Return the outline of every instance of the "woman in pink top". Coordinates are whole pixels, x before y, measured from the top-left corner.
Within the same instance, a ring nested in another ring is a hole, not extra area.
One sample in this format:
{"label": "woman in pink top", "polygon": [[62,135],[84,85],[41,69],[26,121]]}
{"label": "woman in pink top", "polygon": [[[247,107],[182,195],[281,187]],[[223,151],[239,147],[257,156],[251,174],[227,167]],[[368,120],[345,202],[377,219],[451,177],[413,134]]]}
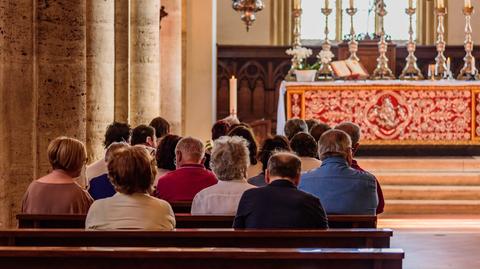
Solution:
{"label": "woman in pink top", "polygon": [[24,196],[22,206],[22,213],[35,214],[86,214],[93,200],[87,192],[75,182],[75,178],[79,177],[86,161],[86,152],[84,144],[76,139],[65,137],[58,137],[49,144],[48,151],[48,158],[53,170],[50,174],[32,182],[29,186]]}

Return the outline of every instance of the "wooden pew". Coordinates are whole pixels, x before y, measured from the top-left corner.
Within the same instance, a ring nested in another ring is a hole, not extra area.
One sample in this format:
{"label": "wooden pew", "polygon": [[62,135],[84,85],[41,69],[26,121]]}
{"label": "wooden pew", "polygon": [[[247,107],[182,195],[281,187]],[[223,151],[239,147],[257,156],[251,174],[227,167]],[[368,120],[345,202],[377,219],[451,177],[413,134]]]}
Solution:
{"label": "wooden pew", "polygon": [[174,231],[147,231],[143,230],[103,231],[97,231],[74,229],[18,229],[14,230],[0,230],[0,245],[7,246],[74,246],[133,247],[216,247],[275,248],[297,248],[301,247],[316,248],[390,248],[390,239],[393,233],[391,229],[339,229],[317,230],[270,230],[245,230],[223,229],[178,229]]}
{"label": "wooden pew", "polygon": [[191,211],[191,207],[192,201],[178,201],[174,202],[170,202],[170,204],[173,210],[173,212],[178,213],[190,213]]}
{"label": "wooden pew", "polygon": [[222,268],[237,269],[253,268],[260,269],[309,269],[313,268],[320,269],[344,269],[348,268],[363,269],[401,269],[404,252],[400,249],[299,249],[285,248],[279,249],[257,248],[124,248],[76,247],[0,247],[0,268],[17,269],[23,268],[36,269],[63,269],[67,267],[71,269],[96,269],[104,268],[127,269],[135,268],[144,269],[176,269],[180,268],[203,269],[218,269]]}
{"label": "wooden pew", "polygon": [[[84,228],[85,215],[45,215],[17,214],[18,228]],[[180,213],[175,215],[176,218],[177,228],[231,228],[233,223],[234,216],[194,216],[184,213],[185,214]],[[330,215],[328,216],[330,228],[377,228],[377,216],[364,216]]]}

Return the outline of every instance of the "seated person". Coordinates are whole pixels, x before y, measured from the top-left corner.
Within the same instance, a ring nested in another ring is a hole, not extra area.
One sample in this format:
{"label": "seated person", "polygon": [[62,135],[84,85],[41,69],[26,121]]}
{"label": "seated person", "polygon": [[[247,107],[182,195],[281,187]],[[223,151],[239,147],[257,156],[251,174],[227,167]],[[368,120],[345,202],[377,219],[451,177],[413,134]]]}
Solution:
{"label": "seated person", "polygon": [[332,128],[328,125],[323,123],[319,123],[317,124],[316,124],[310,129],[310,133],[317,143],[318,143],[319,140],[322,134],[331,129]]}
{"label": "seated person", "polygon": [[169,134],[170,134],[170,123],[165,119],[161,117],[156,117],[150,122],[149,126],[153,127],[155,130],[155,134],[157,138],[157,145],[160,141],[160,139]]}
{"label": "seated person", "polygon": [[144,125],[139,125],[132,130],[131,143],[132,146],[136,145],[140,145],[146,149],[150,154],[151,156],[155,157],[155,155],[157,144],[157,140],[154,128],[150,126]]}
{"label": "seated person", "polygon": [[[128,143],[130,139],[130,134],[131,130],[129,125],[125,123],[114,122],[108,126],[105,134],[105,138],[103,143],[106,151],[112,143],[121,142]],[[86,171],[87,187],[92,179],[101,176],[106,176],[108,173],[107,165],[105,159],[106,158],[102,158],[87,166]]]}
{"label": "seated person", "polygon": [[252,177],[256,175],[261,172],[261,165],[256,158],[258,149],[256,140],[251,128],[246,126],[239,125],[229,131],[228,136],[238,136],[243,138],[248,142],[249,157],[250,165],[247,171],[247,178]]}
{"label": "seated person", "polygon": [[211,140],[207,141],[205,146],[206,150],[205,155],[205,167],[209,170],[211,170],[210,166],[210,162],[211,152],[213,145],[213,141],[214,141],[219,138],[227,135],[229,130],[230,130],[230,124],[223,120],[219,120],[212,126],[211,133]]}
{"label": "seated person", "polygon": [[292,139],[290,143],[293,152],[295,152],[300,159],[302,163],[302,172],[304,172],[320,167],[321,162],[318,158],[318,147],[317,143],[311,135],[307,133],[297,133]]}
{"label": "seated person", "polygon": [[289,141],[298,133],[303,132],[308,133],[309,131],[307,123],[302,119],[291,119],[286,122],[284,129],[285,134]]}
{"label": "seated person", "polygon": [[[88,187],[88,191],[91,196],[95,200],[106,198],[113,196],[116,192],[114,187],[110,181],[108,177],[108,170],[107,173],[98,176],[91,179]],[[122,142],[113,142],[108,148],[106,152],[104,162],[107,164],[111,159],[115,151],[120,149],[127,146],[128,148],[129,144]]]}
{"label": "seated person", "polygon": [[283,136],[276,135],[272,138],[267,138],[264,142],[256,158],[261,162],[262,166],[262,171],[257,175],[248,179],[248,183],[258,187],[262,187],[267,185],[265,178],[265,172],[267,168],[268,161],[272,154],[276,151],[287,151],[287,152],[291,150],[289,144],[288,140]]}
{"label": "seated person", "polygon": [[[335,126],[335,129],[341,130],[347,133],[350,137],[352,141],[352,158],[354,157],[360,145],[359,143],[361,135],[361,131],[359,126],[353,123],[349,122],[345,122]],[[380,183],[377,178],[376,182],[378,201],[378,205],[376,210],[376,214],[380,214],[384,212],[384,206],[385,204],[383,194]],[[351,167],[357,170],[361,171],[365,171],[360,167],[355,159],[352,159]]]}
{"label": "seated person", "polygon": [[352,145],[351,140],[348,134],[340,130],[329,130],[322,135],[319,142],[319,154],[322,164],[319,168],[310,171],[303,174],[299,186],[300,189],[316,196],[321,200],[327,214],[368,215],[375,215],[378,202],[376,190],[376,180],[374,176],[366,172],[359,171],[350,167],[352,156]]}
{"label": "seated person", "polygon": [[148,229],[171,230],[175,229],[175,219],[173,211],[169,203],[151,196],[147,193],[151,188],[155,175],[155,167],[154,160],[144,148],[139,146],[124,147],[114,152],[114,156],[108,161],[108,175],[116,189],[117,193],[111,197],[95,201],[88,212],[85,227],[88,229],[105,230],[112,229]]}
{"label": "seated person", "polygon": [[175,160],[175,149],[177,145],[181,138],[180,136],[174,135],[166,135],[161,138],[156,151],[157,176],[153,185],[156,189],[156,186],[160,177],[176,169]]}
{"label": "seated person", "polygon": [[297,185],[300,179],[301,169],[301,162],[299,158],[293,154],[289,153],[277,153],[270,157],[266,177],[269,185],[259,188],[252,189],[245,191],[240,201],[233,227],[238,228],[267,229],[281,228],[290,229],[323,228],[328,228],[328,221],[324,210],[318,198],[297,189]]}
{"label": "seated person", "polygon": [[249,163],[249,152],[247,146],[247,141],[240,137],[236,136],[230,137],[225,136],[215,140],[211,156],[211,166],[212,170],[219,180],[217,184],[204,189],[197,194],[193,200],[191,211],[191,215],[235,215],[241,195],[247,190],[256,187],[247,183],[246,178],[246,173]]}
{"label": "seated person", "polygon": [[204,160],[205,149],[203,143],[198,139],[190,137],[184,137],[178,143],[175,150],[176,166],[176,170],[168,173],[159,178],[156,190],[156,196],[169,202],[182,201],[192,201],[196,194],[201,190],[218,183],[217,179],[213,173],[205,168],[203,164]]}
{"label": "seated person", "polygon": [[86,161],[86,149],[82,142],[73,138],[63,137],[58,137],[49,144],[47,152],[49,161],[53,171],[30,184],[23,198],[22,207],[22,213],[33,214],[86,214],[93,200],[87,192],[75,182],[75,178],[79,177]]}

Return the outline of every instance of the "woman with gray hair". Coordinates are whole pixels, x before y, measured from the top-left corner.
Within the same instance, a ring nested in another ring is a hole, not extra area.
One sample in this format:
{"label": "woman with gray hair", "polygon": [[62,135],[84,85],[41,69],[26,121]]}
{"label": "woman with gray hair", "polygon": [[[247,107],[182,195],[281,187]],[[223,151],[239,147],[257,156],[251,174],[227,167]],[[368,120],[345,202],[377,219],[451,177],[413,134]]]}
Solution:
{"label": "woman with gray hair", "polygon": [[225,136],[215,140],[212,151],[210,163],[212,170],[219,180],[218,184],[206,188],[199,192],[193,199],[191,211],[192,215],[235,215],[236,213],[239,201],[244,191],[256,187],[247,183],[246,179],[246,175],[249,164],[249,152],[247,146],[247,142],[242,138],[236,136],[230,137]]}

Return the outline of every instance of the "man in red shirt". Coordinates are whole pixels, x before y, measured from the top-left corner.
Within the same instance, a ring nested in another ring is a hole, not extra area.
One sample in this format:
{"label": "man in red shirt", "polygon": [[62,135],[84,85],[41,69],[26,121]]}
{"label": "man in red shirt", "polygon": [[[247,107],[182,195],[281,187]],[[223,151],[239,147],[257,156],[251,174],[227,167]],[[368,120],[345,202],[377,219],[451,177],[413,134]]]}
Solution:
{"label": "man in red shirt", "polygon": [[192,201],[195,195],[200,191],[215,184],[218,182],[216,176],[210,171],[203,166],[205,151],[203,143],[198,139],[190,137],[185,137],[178,142],[175,150],[176,170],[168,173],[161,177],[158,181],[156,192],[156,197],[163,199],[169,202],[182,201]]}
{"label": "man in red shirt", "polygon": [[[353,123],[349,122],[345,122],[336,126],[335,129],[341,130],[347,133],[351,137],[352,143],[352,156],[354,156],[358,149],[360,144],[359,144],[361,133],[360,127]],[[378,214],[384,213],[384,205],[385,205],[383,193],[379,182],[377,178],[376,182],[377,188],[378,204],[376,212]],[[361,171],[365,171],[360,167],[355,159],[352,159],[351,168]]]}

